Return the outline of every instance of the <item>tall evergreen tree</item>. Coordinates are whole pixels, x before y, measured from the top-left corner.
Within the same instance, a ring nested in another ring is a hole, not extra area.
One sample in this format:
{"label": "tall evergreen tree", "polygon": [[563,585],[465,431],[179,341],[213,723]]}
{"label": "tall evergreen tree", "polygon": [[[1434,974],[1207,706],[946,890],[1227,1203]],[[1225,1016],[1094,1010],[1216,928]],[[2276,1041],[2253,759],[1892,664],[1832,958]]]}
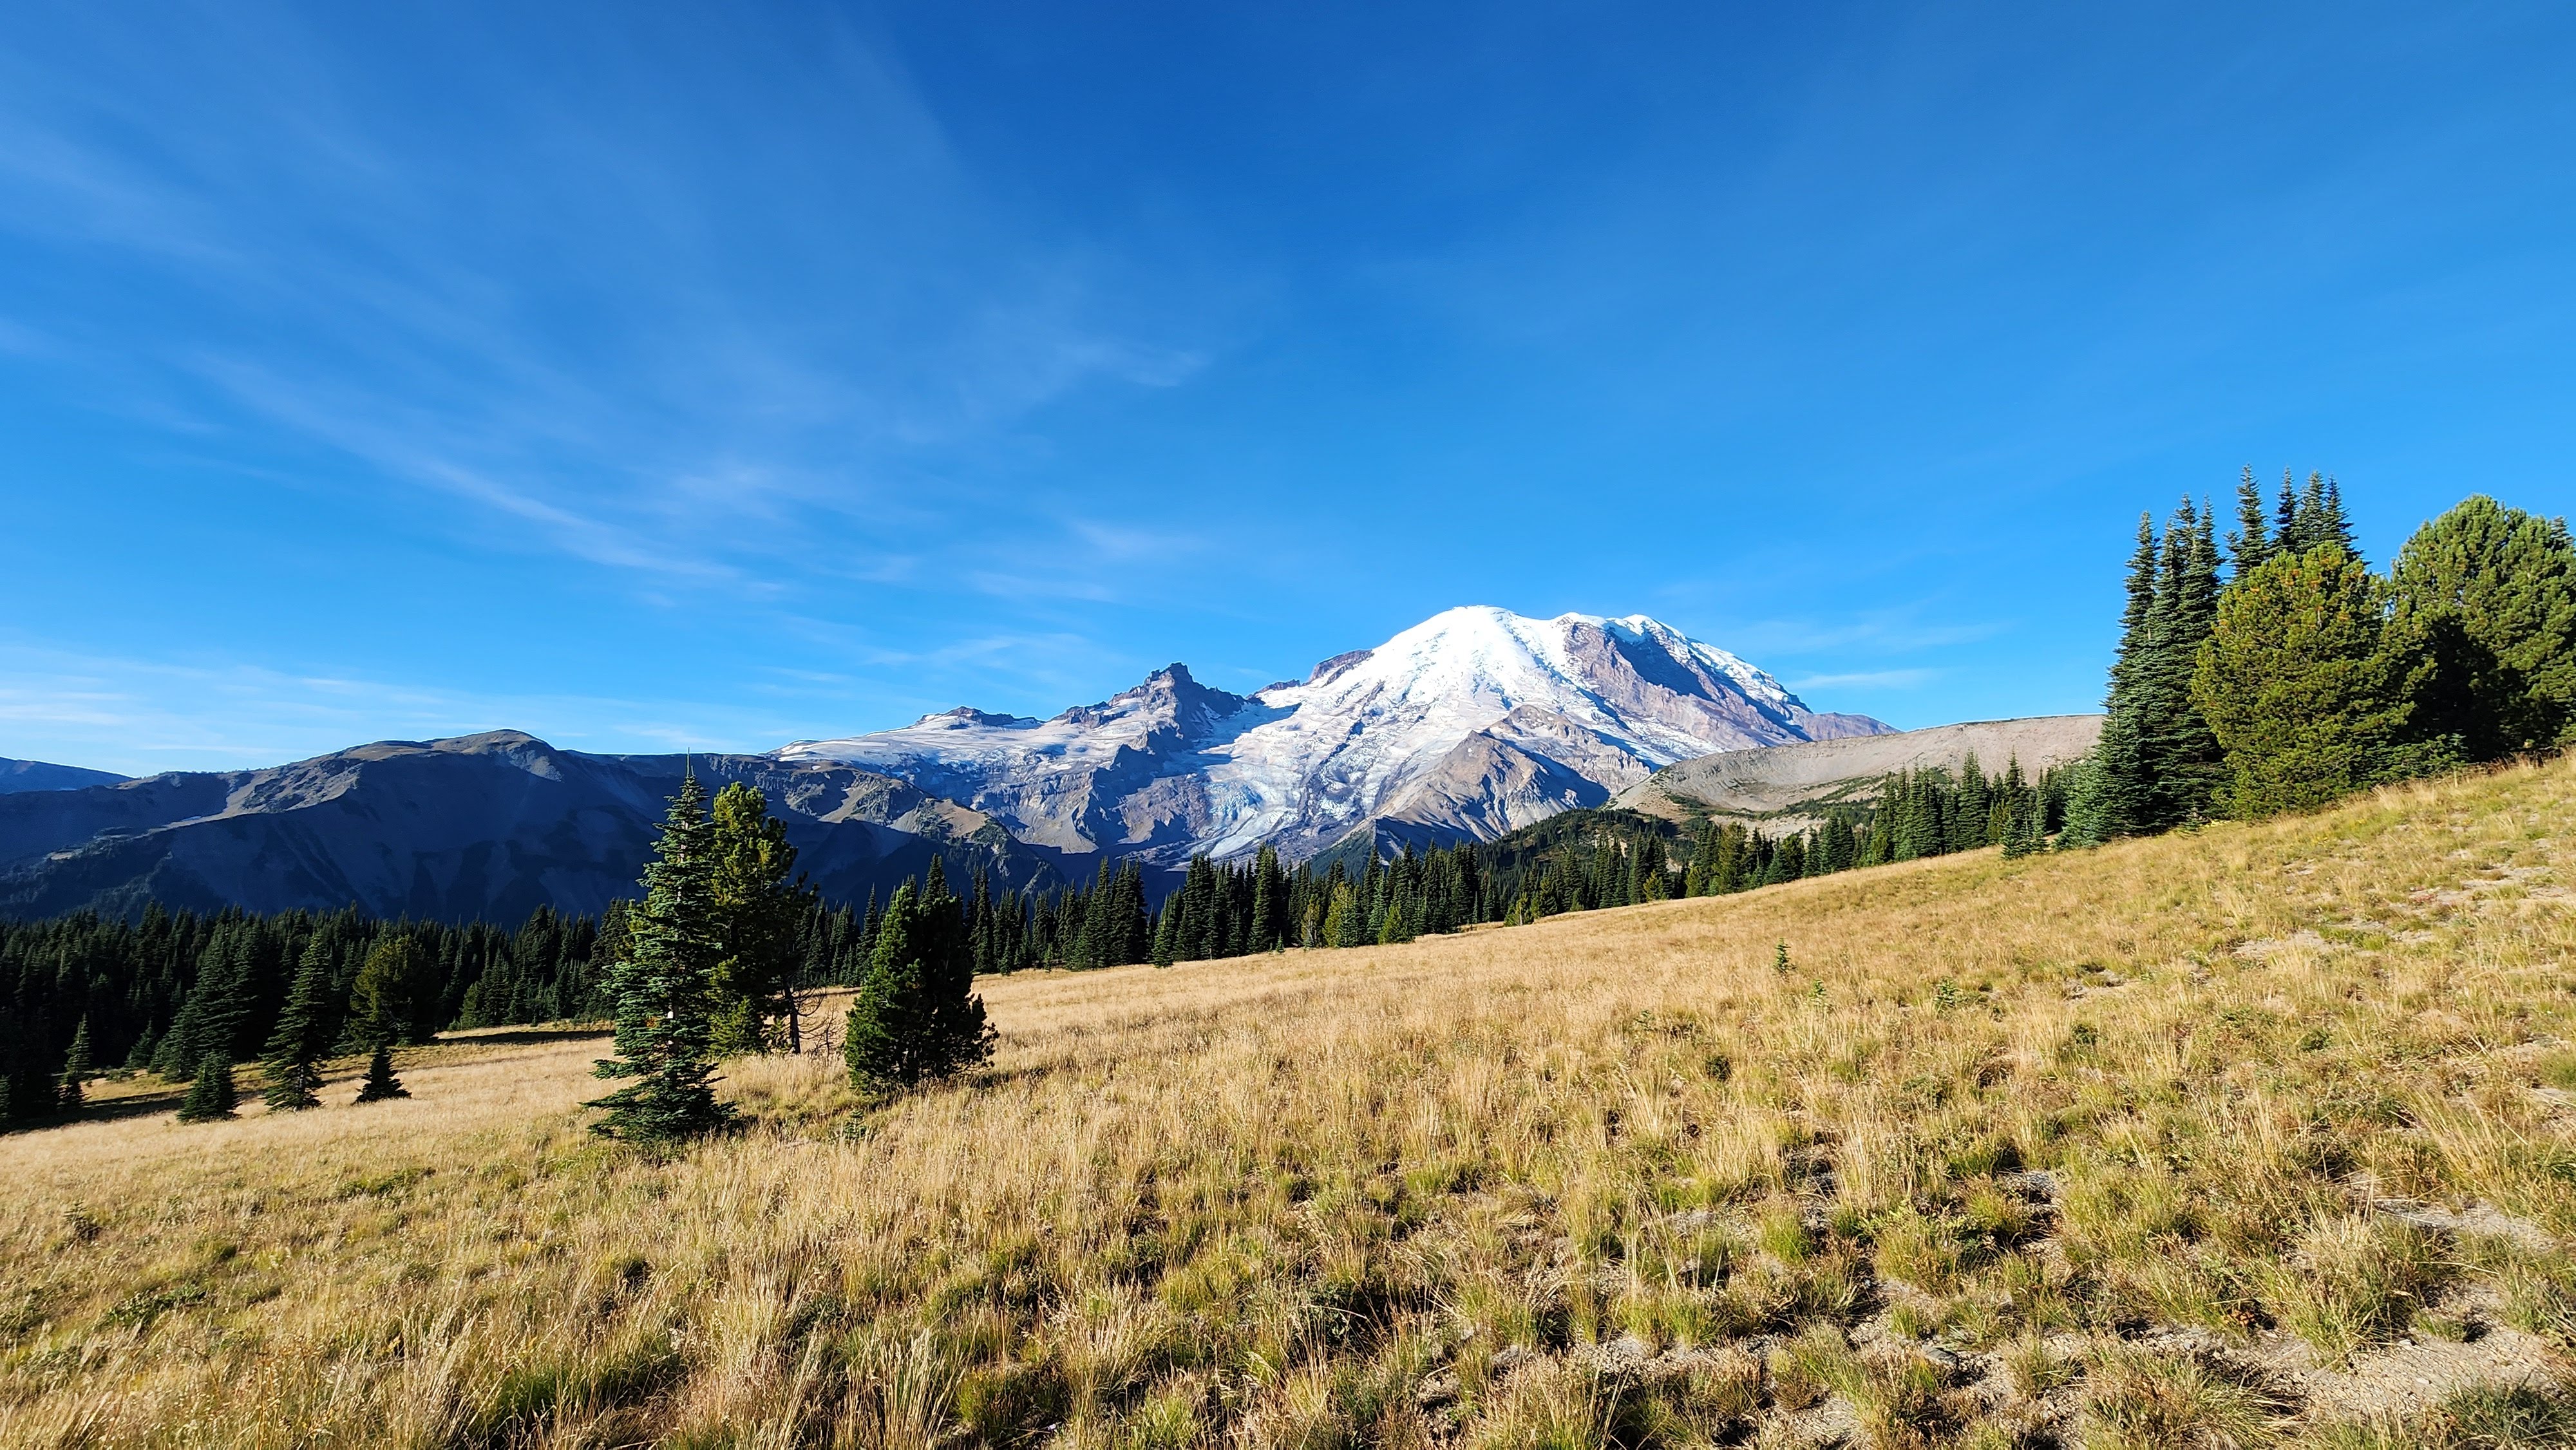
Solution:
{"label": "tall evergreen tree", "polygon": [[2142,514],[2127,574],[2121,633],[2111,668],[2103,735],[2093,754],[2092,768],[2080,778],[2080,788],[2087,792],[2084,814],[2087,830],[2099,829],[2101,839],[2149,827],[2158,813],[2158,789],[2144,742],[2144,678],[2153,668],[2157,647],[2159,554],[2151,515]]}
{"label": "tall evergreen tree", "polygon": [[2564,520],[2539,517],[2500,505],[2481,494],[2464,501],[2415,532],[2391,567],[2396,627],[2422,637],[2433,665],[2424,687],[2419,733],[2456,738],[2470,759],[2494,759],[2520,751],[2555,747],[2576,736],[2576,550]]}
{"label": "tall evergreen tree", "polygon": [[370,948],[352,986],[348,1042],[352,1047],[368,1048],[394,1042],[414,1043],[428,1041],[438,1028],[438,961],[412,933],[399,931],[386,934]]}
{"label": "tall evergreen tree", "polygon": [[2267,526],[2264,500],[2249,464],[2241,474],[2238,495],[2238,526],[2228,537],[2232,577],[2240,580],[2272,556],[2274,544]]}
{"label": "tall evergreen tree", "polygon": [[2355,533],[2345,514],[2338,481],[2329,476],[2324,481],[2316,517],[2309,529],[2314,542],[2336,546],[2346,558],[2357,559],[2361,558]]}
{"label": "tall evergreen tree", "polygon": [[267,1042],[263,1062],[267,1084],[264,1097],[272,1112],[296,1111],[319,1106],[318,1088],[321,1080],[318,1063],[327,1052],[334,1036],[330,1013],[332,956],[318,937],[303,951],[290,992]]}
{"label": "tall evergreen tree", "polygon": [[[85,1014],[79,1021],[67,1050],[63,1068],[56,1083],[56,1106],[62,1113],[78,1112],[84,1103],[84,1081],[95,1072],[92,1057],[89,1019]],[[0,1122],[6,1119],[5,1106],[0,1106]]]}
{"label": "tall evergreen tree", "polygon": [[2294,470],[2285,469],[2277,496],[2273,537],[2273,553],[2278,554],[2304,553],[2313,543],[2310,526],[2314,515],[2303,513]]}
{"label": "tall evergreen tree", "polygon": [[2321,805],[2391,773],[2413,703],[2413,665],[2403,650],[2389,648],[2382,585],[2351,552],[2328,538],[2303,554],[2275,557],[2226,594],[2215,631],[2203,647],[2193,682],[2194,695],[2226,749],[2228,808],[2242,817]]}
{"label": "tall evergreen tree", "polygon": [[2135,735],[2141,788],[2125,803],[2138,813],[2121,823],[2121,829],[2151,833],[2213,815],[2221,771],[2221,749],[2193,698],[2191,684],[2201,645],[2213,627],[2220,588],[2218,557],[2210,520],[2186,498],[2164,533],[2142,650],[2126,678],[2125,697],[2114,702],[2113,713],[2126,715]]}
{"label": "tall evergreen tree", "polygon": [[720,1053],[757,1052],[781,1045],[801,1051],[801,1027],[794,992],[803,963],[798,933],[815,896],[795,875],[796,849],[787,840],[784,822],[768,813],[763,793],[738,781],[725,787],[713,801],[711,825],[711,885],[720,953],[715,970],[714,1049]]}
{"label": "tall evergreen tree", "polygon": [[231,1060],[225,1053],[208,1051],[200,1054],[198,1069],[190,1091],[177,1114],[178,1122],[192,1123],[229,1119],[236,1116],[237,1097]]}
{"label": "tall evergreen tree", "polygon": [[643,1142],[671,1141],[704,1133],[729,1123],[732,1111],[715,1098],[712,1043],[715,973],[723,951],[714,885],[714,843],[704,790],[691,772],[671,801],[653,859],[644,867],[644,899],[629,912],[627,953],[611,969],[611,987],[617,1002],[615,1058],[601,1060],[594,1071],[602,1079],[635,1079],[606,1097],[584,1104],[607,1114],[592,1130],[602,1135]]}
{"label": "tall evergreen tree", "polygon": [[972,961],[952,924],[954,902],[927,894],[917,893],[909,882],[898,888],[885,910],[870,967],[848,1014],[844,1039],[844,1057],[855,1083],[875,1091],[903,1090],[968,1070],[989,1060],[995,1039],[979,996],[972,991]]}

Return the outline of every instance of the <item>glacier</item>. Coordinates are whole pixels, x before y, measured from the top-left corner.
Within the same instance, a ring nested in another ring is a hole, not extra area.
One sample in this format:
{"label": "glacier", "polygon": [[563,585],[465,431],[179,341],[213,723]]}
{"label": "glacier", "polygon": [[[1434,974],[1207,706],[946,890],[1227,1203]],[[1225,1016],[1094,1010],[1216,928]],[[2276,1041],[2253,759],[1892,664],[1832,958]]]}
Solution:
{"label": "glacier", "polygon": [[1368,828],[1382,844],[1486,840],[1570,808],[1597,806],[1666,765],[1724,750],[1884,733],[1891,728],[1864,715],[1818,713],[1753,664],[1644,615],[1526,618],[1499,607],[1448,609],[1376,646],[1327,659],[1306,678],[1239,695],[1204,685],[1177,663],[1105,701],[1040,720],[958,708],[895,730],[782,746],[778,758],[826,761],[882,772],[992,817],[1019,839],[1068,852],[1104,852],[1173,867],[1195,853],[1236,860],[1268,844],[1293,861],[1313,856]]}

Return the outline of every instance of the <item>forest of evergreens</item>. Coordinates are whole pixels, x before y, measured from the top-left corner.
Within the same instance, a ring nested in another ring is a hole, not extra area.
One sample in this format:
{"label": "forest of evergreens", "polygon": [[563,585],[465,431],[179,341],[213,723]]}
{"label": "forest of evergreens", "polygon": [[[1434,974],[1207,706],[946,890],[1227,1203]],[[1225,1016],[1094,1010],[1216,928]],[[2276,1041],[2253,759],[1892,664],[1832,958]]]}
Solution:
{"label": "forest of evergreens", "polygon": [[704,831],[690,904],[620,902],[596,920],[540,909],[514,929],[325,914],[171,913],[0,923],[0,1122],[27,1123],[79,1110],[85,1079],[145,1071],[175,1082],[205,1080],[210,1066],[265,1059],[277,1081],[300,1082],[315,1055],[425,1041],[444,1030],[618,1017],[637,955],[676,949],[703,959],[705,1032],[716,1053],[792,1045],[802,1027],[797,991],[832,985],[886,989],[888,971],[925,972],[961,1003],[975,974],[1217,959],[1294,948],[1351,948],[1675,897],[1717,894],[1989,845],[2012,855],[2320,804],[2376,783],[2558,747],[2576,730],[2576,552],[2564,524],[2473,497],[2416,531],[2384,577],[2361,560],[2335,484],[2286,478],[2270,508],[2247,473],[2223,553],[2213,510],[2187,501],[2160,533],[2142,518],[2100,745],[2078,765],[2032,778],[2017,763],[1904,772],[1800,831],[1710,819],[1693,828],[1620,810],[1572,811],[1494,841],[1427,850],[1342,850],[1292,867],[1266,848],[1246,862],[1191,861],[1176,881],[1151,882],[1136,862],[1104,863],[1092,884],[1034,893],[997,892],[980,872],[952,887],[942,861],[880,902],[824,904],[793,875],[794,852],[757,791],[729,786],[691,826],[676,811],[669,830]]}
{"label": "forest of evergreens", "polygon": [[2357,550],[2338,486],[2313,473],[2302,487],[2286,474],[2269,509],[2248,469],[2222,555],[2214,509],[2185,500],[2160,534],[2141,517],[2100,743],[2071,781],[2064,842],[2080,846],[2228,817],[2250,818],[2321,805],[2375,784],[2560,748],[2576,730],[2576,551],[2565,524],[2473,496],[2415,531],[2385,575],[2375,574]]}
{"label": "forest of evergreens", "polygon": [[[952,950],[978,974],[1224,958],[1293,947],[1352,947],[1684,895],[1715,895],[1868,864],[2032,838],[2054,827],[2062,796],[2053,780],[2025,781],[2017,763],[1990,777],[1971,760],[1960,774],[1930,770],[1889,778],[1872,808],[1843,808],[1814,830],[1774,834],[1732,823],[1695,830],[1622,811],[1573,811],[1494,842],[1327,864],[1286,866],[1266,848],[1246,864],[1193,861],[1155,907],[1136,863],[1106,864],[1091,885],[1041,893],[996,892],[979,872],[957,893],[936,860],[926,879],[904,882],[908,919],[943,961]],[[516,928],[381,920],[357,912],[205,915],[150,907],[135,921],[88,914],[0,926],[0,1120],[44,1120],[76,1101],[69,1078],[150,1072],[173,1082],[194,1081],[210,1058],[231,1065],[265,1058],[301,975],[313,976],[313,1020],[298,1029],[336,1051],[427,1041],[442,1031],[614,1017],[618,1005],[609,970],[628,947],[632,906],[621,901],[598,919],[539,909]],[[742,900],[773,900],[769,975],[800,989],[861,985],[878,955],[892,899],[829,906],[784,882],[785,863],[770,864],[764,890],[737,889]],[[741,1050],[797,1030],[791,1005],[734,983],[720,1044]],[[784,845],[749,788],[729,787],[712,816],[737,857]]]}

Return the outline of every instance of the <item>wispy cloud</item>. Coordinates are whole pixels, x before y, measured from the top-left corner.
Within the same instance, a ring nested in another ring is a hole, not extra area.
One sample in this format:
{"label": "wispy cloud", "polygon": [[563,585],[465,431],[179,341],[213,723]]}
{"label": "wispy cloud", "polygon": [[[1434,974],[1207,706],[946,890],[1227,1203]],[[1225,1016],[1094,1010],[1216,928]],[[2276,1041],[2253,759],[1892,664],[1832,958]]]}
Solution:
{"label": "wispy cloud", "polygon": [[[1025,516],[1046,529],[1044,499],[995,510],[941,478],[942,455],[988,449],[1035,411],[1092,384],[1168,390],[1206,366],[1210,348],[1154,279],[1067,243],[979,182],[900,66],[849,28],[832,26],[790,55],[780,34],[691,37],[674,21],[654,56],[591,55],[576,86],[553,74],[460,97],[451,135],[435,147],[367,105],[332,27],[275,11],[197,11],[159,68],[103,77],[0,64],[0,226],[40,244],[118,251],[192,304],[155,357],[94,359],[134,413],[186,410],[191,379],[250,416],[350,458],[365,472],[460,502],[455,533],[482,542],[500,520],[537,546],[664,587],[741,587],[803,570],[807,536],[826,520],[841,543],[823,574],[882,578],[897,570],[868,556],[989,550]],[[745,143],[722,151],[639,133],[602,106],[647,79],[620,66],[652,65],[649,88],[707,80],[698,126]],[[1101,599],[1107,589],[1002,566],[982,586],[999,594]],[[1090,562],[1119,562],[1114,518],[1085,535]],[[477,164],[477,130],[512,153],[508,167]],[[724,70],[757,62],[756,88]]]}
{"label": "wispy cloud", "polygon": [[1847,689],[1908,689],[1918,687],[1938,679],[1943,671],[1929,667],[1810,675],[1787,682],[1793,691],[1842,688]]}
{"label": "wispy cloud", "polygon": [[244,660],[173,661],[75,653],[36,645],[0,642],[0,754],[146,775],[164,770],[243,768],[309,757],[370,739],[443,737],[499,728],[527,729],[566,747],[617,750],[665,743],[675,748],[767,749],[786,737],[791,716],[699,701],[662,701],[598,696],[490,694],[384,679],[302,673]]}

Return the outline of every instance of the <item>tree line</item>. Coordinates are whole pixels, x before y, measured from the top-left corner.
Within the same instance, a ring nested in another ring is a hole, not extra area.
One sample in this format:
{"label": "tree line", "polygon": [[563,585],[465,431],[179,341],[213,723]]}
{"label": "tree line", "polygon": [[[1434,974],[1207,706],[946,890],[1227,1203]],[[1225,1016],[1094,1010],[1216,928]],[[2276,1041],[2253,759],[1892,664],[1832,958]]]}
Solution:
{"label": "tree line", "polygon": [[[1092,883],[1038,894],[999,891],[978,871],[959,894],[942,863],[861,905],[825,905],[795,876],[793,851],[757,789],[739,783],[696,805],[704,821],[680,836],[710,868],[707,1051],[715,1056],[803,1045],[798,989],[895,985],[884,974],[918,965],[933,984],[1042,967],[1083,968],[1238,957],[1291,947],[1344,948],[1404,942],[1469,927],[1683,896],[1722,894],[1867,865],[2046,835],[2064,810],[2056,776],[2025,779],[2017,762],[1990,777],[1971,759],[1956,773],[1932,768],[1888,776],[1872,806],[1838,808],[1811,831],[1773,833],[1731,822],[1691,830],[1620,811],[1573,811],[1494,842],[1287,864],[1266,847],[1244,863],[1193,860],[1156,906],[1138,864],[1104,862]],[[268,1058],[281,1030],[306,1049],[278,1069],[299,1075],[324,1056],[430,1042],[441,1031],[617,1017],[624,1002],[617,965],[635,956],[652,891],[649,873],[640,900],[616,902],[597,919],[540,908],[517,928],[380,920],[358,913],[173,913],[152,905],[132,922],[90,914],[0,925],[0,1122],[40,1120],[79,1106],[78,1085],[101,1076],[147,1073],[185,1084]],[[919,1081],[921,1068],[896,1060],[888,1081]]]}
{"label": "tree line", "polygon": [[2103,736],[2072,781],[2064,841],[2083,845],[2229,817],[2251,818],[2322,805],[2372,785],[2563,747],[2576,731],[2576,552],[2565,523],[2473,496],[2417,529],[2383,575],[2361,557],[2336,482],[2313,472],[2303,486],[2287,473],[2269,505],[2248,469],[2239,482],[2236,522],[2221,547],[2215,510],[2186,499],[2160,531],[2143,515],[2128,570],[2120,643],[2111,667]]}
{"label": "tree line", "polygon": [[[0,922],[0,1123],[40,1120],[82,1107],[82,1085],[103,1076],[149,1073],[192,1085],[190,1115],[221,1115],[206,1094],[229,1092],[232,1068],[253,1061],[301,1082],[324,1057],[428,1042],[441,1031],[613,1016],[617,1002],[612,966],[628,954],[634,906],[620,901],[597,919],[538,908],[519,928],[380,920],[353,909],[337,913],[169,912],[154,904],[132,921],[85,913],[36,922]],[[793,851],[757,789],[736,785],[717,796],[709,828],[720,954],[711,1041],[727,1052],[791,1043],[799,1030],[792,987],[831,970],[835,920],[793,872]],[[284,1104],[299,1107],[308,1093],[290,1091]]]}

